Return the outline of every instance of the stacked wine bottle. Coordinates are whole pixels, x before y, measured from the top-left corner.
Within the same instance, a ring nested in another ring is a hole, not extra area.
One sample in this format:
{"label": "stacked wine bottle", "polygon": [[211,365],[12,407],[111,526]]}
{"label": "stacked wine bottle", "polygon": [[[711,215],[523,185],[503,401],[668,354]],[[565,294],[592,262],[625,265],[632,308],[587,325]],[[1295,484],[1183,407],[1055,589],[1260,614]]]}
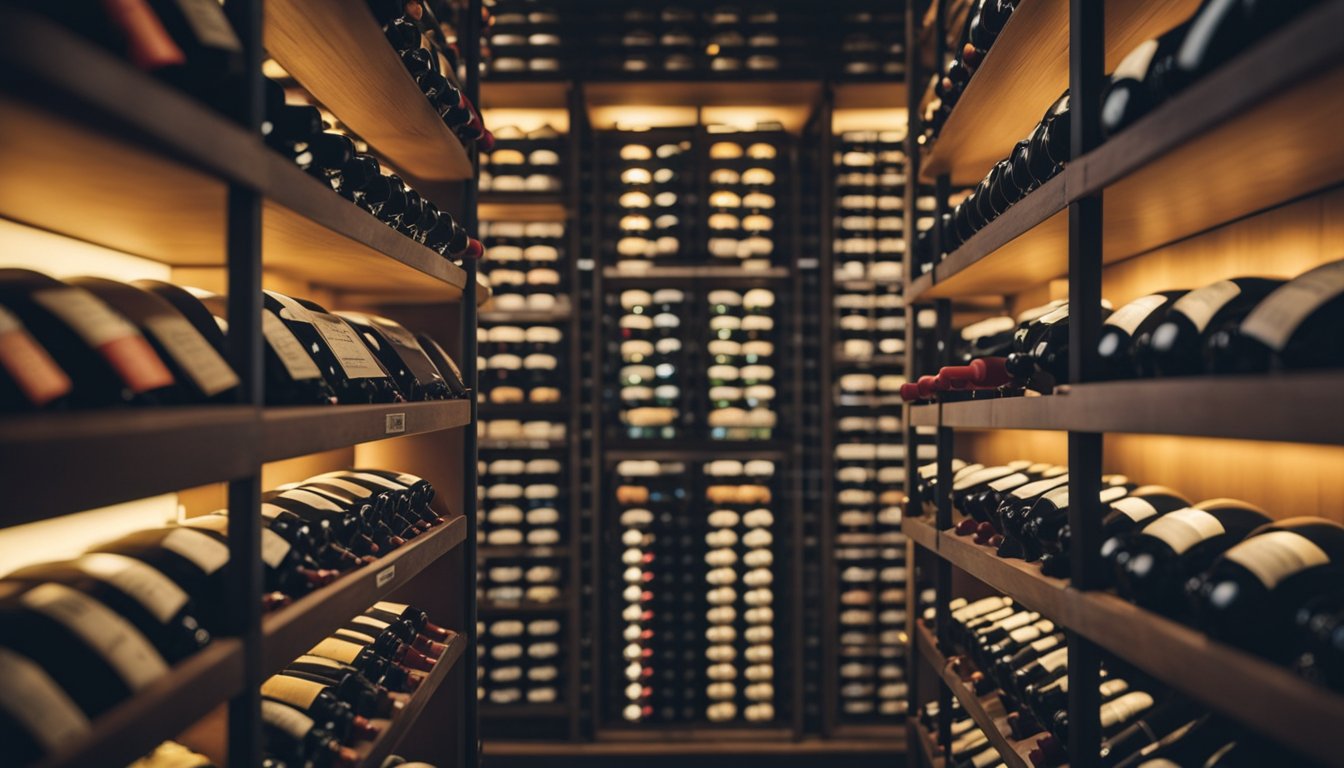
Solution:
{"label": "stacked wine bottle", "polygon": [[592,66],[600,76],[622,73],[676,73],[684,75],[762,73],[797,70],[806,55],[803,31],[810,16],[789,7],[760,3],[737,5],[694,3],[645,6],[597,11],[592,39]]}
{"label": "stacked wine bottle", "polygon": [[904,51],[905,29],[903,9],[893,6],[874,6],[870,3],[839,3],[838,23],[835,30],[834,43],[837,49],[833,55],[832,76],[844,79],[866,79],[874,77],[905,79]]}
{"label": "stacked wine bottle", "polygon": [[562,696],[560,687],[562,655],[560,641],[562,622],[554,618],[493,618],[480,622],[478,627],[479,659],[478,674],[479,678],[478,697],[484,702],[497,706],[532,704],[555,704]]}
{"label": "stacked wine bottle", "polygon": [[562,464],[559,459],[544,457],[523,459],[518,452],[487,449],[484,454],[494,458],[480,461],[478,493],[480,500],[478,535],[480,543],[487,546],[510,546],[553,547],[561,542],[563,487]]}
{"label": "stacked wine bottle", "polygon": [[757,288],[741,292],[725,289],[709,291],[707,297],[710,307],[710,340],[705,347],[710,357],[707,371],[709,407],[707,422],[710,438],[720,440],[769,440],[774,435],[777,422],[774,356],[774,293],[768,289]]}
{"label": "stacked wine bottle", "polygon": [[483,26],[487,35],[489,60],[484,73],[487,78],[493,80],[528,77],[556,77],[567,69],[563,34],[564,28],[557,3],[548,4],[519,0],[501,0],[493,5],[491,22]]}
{"label": "stacked wine bottle", "polygon": [[835,192],[838,210],[835,222],[835,280],[840,281],[873,281],[886,284],[897,284],[903,280],[904,228],[904,194],[906,183],[906,159],[903,149],[904,131],[849,131],[836,136],[835,163]]}
{"label": "stacked wine bottle", "polygon": [[485,221],[481,225],[481,232],[487,251],[487,258],[481,262],[480,269],[488,277],[492,290],[491,311],[503,313],[527,311],[534,312],[558,312],[566,310],[570,305],[567,283],[562,272],[565,255],[565,225],[560,222]]}
{"label": "stacked wine bottle", "polygon": [[527,132],[513,126],[503,126],[494,132],[495,144],[491,151],[480,155],[481,172],[478,178],[479,189],[484,192],[509,193],[525,192],[530,193],[557,194],[563,190],[563,153],[565,145],[562,135],[550,125],[544,125]]}
{"label": "stacked wine bottle", "polygon": [[618,296],[622,313],[617,321],[619,342],[613,343],[616,361],[618,409],[624,436],[633,439],[672,439],[681,435],[690,414],[682,410],[682,385],[686,372],[686,352],[682,343],[681,318],[686,311],[687,295],[679,289],[663,288],[652,292],[636,289],[623,290]]}
{"label": "stacked wine bottle", "polygon": [[632,133],[616,132],[606,135],[600,144],[605,172],[600,187],[604,192],[600,207],[603,213],[604,249],[609,263],[634,271],[652,264],[675,262],[691,258],[694,240],[688,233],[689,224],[680,213],[696,201],[686,163],[691,144],[689,131],[665,131]]}
{"label": "stacked wine bottle", "polygon": [[543,420],[527,420],[503,418],[485,418],[479,420],[477,426],[478,438],[484,442],[482,449],[489,447],[525,448],[544,447],[566,440],[567,425],[562,422]]}
{"label": "stacked wine bottle", "polygon": [[524,403],[537,404],[554,404],[560,402],[566,383],[565,367],[561,362],[566,359],[564,332],[559,325],[540,325],[482,324],[478,330],[479,374],[482,402],[502,406]]}
{"label": "stacked wine bottle", "polygon": [[775,206],[783,185],[780,176],[785,165],[779,155],[781,146],[786,146],[783,134],[772,132],[741,134],[717,133],[711,126],[711,142],[708,148],[708,251],[713,260],[730,260],[748,268],[769,267],[785,249],[778,246],[775,230]]}

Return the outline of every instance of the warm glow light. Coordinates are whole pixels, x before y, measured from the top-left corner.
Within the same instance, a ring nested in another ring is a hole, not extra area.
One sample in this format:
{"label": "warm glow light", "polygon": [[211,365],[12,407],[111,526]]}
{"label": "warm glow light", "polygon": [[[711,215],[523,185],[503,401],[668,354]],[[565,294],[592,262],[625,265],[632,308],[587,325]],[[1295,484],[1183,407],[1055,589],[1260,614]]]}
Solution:
{"label": "warm glow light", "polygon": [[836,109],[833,113],[832,124],[833,130],[837,133],[848,131],[876,130],[883,131],[901,131],[903,137],[908,121],[908,111],[903,108],[880,109],[876,108],[864,108],[860,109]]}
{"label": "warm glow light", "polygon": [[263,62],[262,69],[263,75],[269,78],[276,79],[286,79],[290,78],[289,73],[277,62],[273,59],[268,58]]}
{"label": "warm glow light", "polygon": [[563,109],[486,108],[481,111],[486,125],[494,129],[504,126],[514,126],[525,132],[529,132],[548,124],[562,134],[569,133],[569,115],[567,110]]}
{"label": "warm glow light", "polygon": [[58,278],[81,276],[93,276],[125,281],[140,279],[169,279],[172,269],[167,265],[25,225],[5,219],[0,219],[0,240],[5,243],[4,255],[0,259],[0,267],[14,267],[31,269]]}
{"label": "warm glow light", "polygon": [[31,564],[68,559],[80,555],[89,547],[118,537],[136,530],[159,527],[176,521],[178,516],[178,498],[176,494],[166,494],[0,530],[0,574],[6,574]]}
{"label": "warm glow light", "polygon": [[706,54],[710,56],[717,56],[720,52],[720,46],[715,43],[710,43],[706,48]]}

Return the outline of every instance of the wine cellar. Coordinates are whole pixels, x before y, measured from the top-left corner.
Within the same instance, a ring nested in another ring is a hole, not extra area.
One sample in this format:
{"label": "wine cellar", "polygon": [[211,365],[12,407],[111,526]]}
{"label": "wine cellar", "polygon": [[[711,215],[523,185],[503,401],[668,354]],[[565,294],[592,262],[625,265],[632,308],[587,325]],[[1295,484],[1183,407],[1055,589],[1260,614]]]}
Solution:
{"label": "wine cellar", "polygon": [[0,766],[339,768],[682,765],[1183,768],[1343,765],[1344,627],[1344,217],[1344,3],[1339,0],[842,0],[832,3],[449,0],[142,0],[66,5],[0,0],[0,476],[8,493],[0,528]]}

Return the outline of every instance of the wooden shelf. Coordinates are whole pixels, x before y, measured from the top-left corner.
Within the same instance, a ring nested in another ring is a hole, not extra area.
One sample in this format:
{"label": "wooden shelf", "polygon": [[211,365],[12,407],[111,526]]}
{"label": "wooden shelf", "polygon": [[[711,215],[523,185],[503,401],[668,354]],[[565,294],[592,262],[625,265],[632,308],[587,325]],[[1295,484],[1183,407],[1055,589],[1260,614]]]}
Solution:
{"label": "wooden shelf", "polygon": [[471,424],[471,407],[468,399],[424,402],[366,405],[308,406],[269,408],[263,412],[261,441],[262,461],[272,461],[390,438],[462,427]]}
{"label": "wooden shelf", "polygon": [[501,81],[487,80],[482,83],[480,108],[485,110],[502,109],[567,109],[569,86],[568,80],[542,81]]}
{"label": "wooden shelf", "polygon": [[478,404],[478,414],[481,419],[509,419],[567,421],[569,413],[569,406],[563,402],[551,403],[533,403],[529,402],[507,403],[493,403],[481,401]]}
{"label": "wooden shelf", "polygon": [[715,739],[642,742],[603,742],[485,741],[484,750],[487,757],[552,757],[579,760],[586,757],[732,755],[759,755],[763,756],[869,754],[901,754],[905,748],[904,739],[883,740],[806,738],[798,741],[785,737],[775,741],[751,740],[732,741]]}
{"label": "wooden shelf", "polygon": [[566,303],[552,311],[540,311],[534,310],[512,311],[493,310],[480,312],[478,316],[479,322],[485,324],[536,324],[568,322],[573,316],[567,303]]}
{"label": "wooden shelf", "polygon": [[[998,160],[1006,157],[1014,144],[1028,136],[1049,105],[1069,87],[1069,4],[1063,0],[1026,0],[1020,2],[967,86],[929,151],[921,169],[921,178],[931,182],[938,174],[950,174],[954,186],[975,185]],[[1105,25],[1106,42],[1105,71],[1110,72],[1126,54],[1138,44],[1164,32],[1188,18],[1199,6],[1198,0],[1114,0],[1106,4]]]}
{"label": "wooden shelf", "polygon": [[385,760],[398,746],[422,714],[429,701],[443,684],[465,652],[467,645],[466,636],[456,633],[448,642],[447,648],[434,667],[413,694],[405,707],[393,719],[379,718],[372,719],[370,723],[382,729],[380,735],[372,741],[360,744],[355,750],[359,758],[358,765],[367,768],[381,768]]}
{"label": "wooden shelf", "polygon": [[478,614],[539,614],[562,613],[569,611],[569,607],[566,601],[559,600],[552,602],[541,603],[529,601],[505,602],[498,602],[481,599],[478,603]]}
{"label": "wooden shelf", "polygon": [[87,737],[65,745],[63,749],[47,757],[39,766],[128,765],[154,749],[165,737],[180,732],[241,691],[243,668],[243,651],[241,642],[234,638],[216,638],[201,651],[175,665],[167,675],[140,691],[133,697],[97,719]]}
{"label": "wooden shelf", "polygon": [[263,666],[267,674],[277,671],[312,647],[346,622],[407,583],[428,566],[461,544],[466,537],[467,523],[465,516],[457,516],[419,536],[375,562],[340,577],[334,582],[299,599],[290,605],[266,615],[263,619]]}
{"label": "wooden shelf", "polygon": [[923,761],[920,765],[926,768],[944,768],[945,762],[941,755],[934,736],[916,719],[912,719],[909,726],[914,733],[913,740],[918,744]]}
{"label": "wooden shelf", "polygon": [[654,127],[680,126],[722,122],[749,129],[759,122],[780,122],[787,132],[798,134],[821,101],[822,81],[756,80],[685,80],[674,78],[650,83],[648,77],[637,80],[590,81],[585,83],[584,91],[592,128],[603,130],[622,125],[640,123]]}
{"label": "wooden shelf", "polygon": [[365,3],[360,0],[329,0],[318,15],[301,0],[275,0],[266,4],[264,35],[267,50],[306,90],[396,167],[420,179],[439,181],[464,180],[473,177],[473,169],[462,143],[442,121],[397,57]]}
{"label": "wooden shelf", "polygon": [[1294,750],[1328,763],[1336,757],[1338,748],[1330,736],[1344,719],[1344,697],[1301,679],[1285,668],[1215,641],[1204,634],[1133,605],[1108,593],[1075,591],[1064,581],[1043,576],[1037,567],[1019,560],[1000,559],[989,549],[947,532],[934,532],[930,521],[907,516],[902,523],[903,531],[923,547],[932,538],[936,546],[929,549],[978,580],[1079,634],[1210,708]]}
{"label": "wooden shelf", "polygon": [[963,709],[976,723],[985,734],[1005,764],[1011,768],[1034,768],[1034,764],[1028,756],[1035,745],[1035,739],[1020,741],[1013,739],[1005,717],[994,717],[987,708],[996,703],[998,698],[997,691],[979,697],[951,668],[951,663],[938,648],[935,639],[922,621],[917,621],[915,629],[917,646],[920,653],[939,675],[943,682],[962,705]]}
{"label": "wooden shelf", "polygon": [[[256,409],[244,406],[165,407],[94,410],[0,418],[0,461],[6,481],[6,504],[0,525],[13,525],[243,476],[255,470],[255,448],[260,432]],[[78,468],[80,481],[71,483],[72,471]]]}
{"label": "wooden shelf", "polygon": [[[1104,189],[1103,263],[1114,263],[1344,181],[1344,148],[1329,127],[1344,119],[1344,52],[1328,32],[1344,23],[1344,3],[1332,2],[1319,5],[1199,81],[1089,154],[1070,164],[1064,172],[1008,210],[936,266],[932,275],[915,279],[906,289],[911,301],[1016,292],[1067,274],[1068,204]],[[1032,0],[1019,8],[1034,8],[1047,0]],[[1004,33],[1018,22],[1016,13]]]}
{"label": "wooden shelf", "polygon": [[760,269],[745,269],[739,266],[698,265],[696,266],[650,266],[638,269],[623,268],[611,266],[603,267],[603,278],[615,281],[659,281],[671,279],[723,280],[780,280],[790,278],[791,270],[786,267],[772,267]]}
{"label": "wooden shelf", "polygon": [[1053,396],[1008,398],[916,406],[910,409],[915,426],[938,426],[939,408],[943,426],[965,429],[1067,430],[1085,432],[1161,434],[1324,444],[1344,444],[1344,412],[1341,408],[1344,372],[1332,371],[1253,376],[1182,378],[1121,381],[1062,387]]}

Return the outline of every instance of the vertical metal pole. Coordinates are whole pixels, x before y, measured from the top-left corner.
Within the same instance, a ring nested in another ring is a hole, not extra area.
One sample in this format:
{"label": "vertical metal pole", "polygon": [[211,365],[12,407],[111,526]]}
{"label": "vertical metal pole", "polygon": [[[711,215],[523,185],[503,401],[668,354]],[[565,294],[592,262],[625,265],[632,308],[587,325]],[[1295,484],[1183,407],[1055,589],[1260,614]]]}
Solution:
{"label": "vertical metal pole", "polygon": [[581,681],[583,626],[583,584],[581,545],[583,539],[582,510],[584,505],[582,454],[584,408],[582,400],[584,373],[583,335],[578,261],[582,248],[580,221],[582,209],[582,157],[587,148],[582,141],[587,135],[584,129],[584,98],[581,84],[573,83],[569,89],[567,103],[569,113],[568,170],[569,180],[566,228],[569,283],[570,313],[566,329],[569,344],[571,409],[567,437],[566,453],[570,478],[569,573],[569,650],[567,654],[566,701],[569,708],[569,740],[576,743],[581,737],[582,710]]}
{"label": "vertical metal pole", "polygon": [[[464,377],[471,386],[471,427],[464,430],[463,511],[467,518],[463,581],[466,594],[465,619],[468,647],[464,657],[464,732],[465,766],[472,768],[480,763],[481,747],[478,700],[475,691],[478,675],[477,523],[478,446],[477,442],[478,396],[477,338],[478,310],[476,294],[478,264],[475,259],[466,259],[463,264],[466,274],[466,289],[461,302],[462,368]],[[482,15],[482,0],[469,0],[459,42],[466,67],[464,86],[467,98],[480,109],[480,27]],[[478,231],[477,203],[478,149],[473,145],[469,151],[474,173],[465,183],[462,198],[461,224],[470,232]]]}
{"label": "vertical metal pole", "polygon": [[[820,427],[823,442],[820,456],[821,486],[820,555],[822,593],[828,600],[838,593],[837,572],[839,567],[835,557],[835,418],[835,339],[834,218],[836,212],[834,196],[834,172],[831,130],[833,93],[827,88],[823,104],[818,139],[820,146],[818,169],[819,203],[818,227],[820,258],[818,274],[821,293],[819,325],[820,335],[818,369],[821,384]],[[821,618],[823,655],[821,684],[823,692],[822,728],[825,735],[833,735],[839,720],[838,620],[833,606]]]}
{"label": "vertical metal pole", "polygon": [[[940,418],[937,433],[938,490],[935,529],[941,533],[951,528],[952,509],[951,505],[953,432],[951,428],[943,426]],[[949,606],[952,596],[952,570],[950,561],[940,557],[936,563],[935,580],[936,630],[939,647],[946,653],[951,646]],[[951,335],[951,301],[946,299],[938,299],[935,305],[939,363],[946,363],[950,347],[947,342]],[[943,745],[945,753],[950,755],[951,733],[951,693],[946,685],[939,685],[939,743]]]}
{"label": "vertical metal pole", "polygon": [[[1095,378],[1096,349],[1100,325],[1102,232],[1102,196],[1098,193],[1070,204],[1069,217],[1070,382],[1083,383]],[[1104,5],[1087,0],[1070,0],[1070,58],[1071,158],[1078,159],[1096,147],[1100,140],[1100,102],[1104,81]],[[1100,545],[1100,521],[1099,498],[1102,457],[1102,436],[1097,433],[1069,433],[1070,498],[1069,513],[1073,554],[1070,560],[1074,587],[1090,590],[1099,586],[1097,552]],[[1099,719],[1100,697],[1099,690],[1101,655],[1098,646],[1074,633],[1068,633],[1069,662],[1070,764],[1082,768],[1098,764],[1101,735]]]}
{"label": "vertical metal pole", "polygon": [[[260,552],[261,522],[259,507],[261,466],[257,464],[252,475],[228,482],[227,500],[230,519],[228,541],[230,551],[228,609],[230,632],[239,638],[243,648],[243,690],[228,703],[228,762],[233,765],[260,765],[262,758],[262,736],[259,689],[262,681],[261,597],[263,593],[263,569]],[[226,252],[229,331],[227,338],[229,360],[240,380],[238,403],[259,408],[264,405],[264,379],[261,332],[262,199],[260,192],[231,182],[227,197],[227,225]],[[240,0],[226,4],[226,13],[243,46],[244,72],[232,101],[233,117],[248,131],[259,135],[264,112],[261,67],[263,56],[263,0]]]}

